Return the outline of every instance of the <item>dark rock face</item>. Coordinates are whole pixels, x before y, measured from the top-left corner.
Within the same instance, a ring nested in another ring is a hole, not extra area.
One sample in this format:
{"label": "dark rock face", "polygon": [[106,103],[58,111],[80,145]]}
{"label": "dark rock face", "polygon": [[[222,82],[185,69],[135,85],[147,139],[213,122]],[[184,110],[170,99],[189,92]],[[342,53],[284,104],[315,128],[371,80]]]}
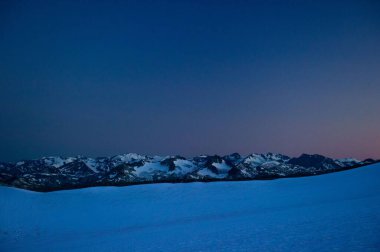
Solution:
{"label": "dark rock face", "polygon": [[228,178],[235,179],[240,179],[244,178],[244,174],[243,176],[241,169],[237,168],[239,167],[233,166],[228,172]]}
{"label": "dark rock face", "polygon": [[209,156],[205,157],[205,162],[204,166],[209,169],[209,170],[215,174],[219,174],[219,171],[215,165],[216,164],[222,163],[223,161],[222,157],[215,155],[213,156]]}
{"label": "dark rock face", "polygon": [[324,168],[326,165],[330,165],[335,168],[339,167],[340,166],[336,164],[333,159],[325,157],[321,155],[314,155],[302,154],[301,156],[297,158],[293,158],[288,161],[289,164],[301,166],[306,167],[312,167],[320,169]]}
{"label": "dark rock face", "polygon": [[371,159],[360,161],[353,159],[333,159],[319,155],[312,155],[304,154],[296,158],[291,158],[285,155],[269,153],[265,154],[253,154],[246,156],[242,156],[237,153],[221,157],[217,155],[211,156],[199,156],[189,159],[180,156],[158,157],[151,157],[131,153],[110,157],[95,158],[77,157],[64,158],[60,157],[47,157],[36,160],[27,160],[14,163],[0,163],[0,183],[11,186],[38,191],[50,191],[95,186],[111,185],[118,186],[145,183],[176,182],[209,181],[267,179],[315,175],[344,170],[374,163],[379,161]]}
{"label": "dark rock face", "polygon": [[185,160],[185,158],[180,156],[176,156],[174,157],[170,157],[163,159],[165,160],[160,161],[160,164],[163,165],[167,166],[169,169],[169,171],[174,171],[176,167],[175,165],[175,161],[178,160]]}

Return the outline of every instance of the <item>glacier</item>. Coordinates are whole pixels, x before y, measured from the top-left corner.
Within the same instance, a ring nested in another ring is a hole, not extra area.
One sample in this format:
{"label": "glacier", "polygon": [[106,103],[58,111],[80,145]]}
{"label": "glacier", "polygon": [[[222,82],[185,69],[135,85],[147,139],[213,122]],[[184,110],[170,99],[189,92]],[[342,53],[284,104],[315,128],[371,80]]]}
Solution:
{"label": "glacier", "polygon": [[275,180],[204,183],[200,182],[181,184],[168,183],[139,185],[128,187],[97,187],[41,193],[3,186],[0,186],[0,251],[380,251],[380,163],[349,170],[317,176]]}

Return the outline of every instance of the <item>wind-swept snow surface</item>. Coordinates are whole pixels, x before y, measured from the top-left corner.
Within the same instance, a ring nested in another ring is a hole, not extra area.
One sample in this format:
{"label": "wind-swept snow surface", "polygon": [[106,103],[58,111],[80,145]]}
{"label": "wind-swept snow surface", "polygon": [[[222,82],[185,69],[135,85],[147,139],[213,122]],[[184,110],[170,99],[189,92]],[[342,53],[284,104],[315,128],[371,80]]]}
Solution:
{"label": "wind-swept snow surface", "polygon": [[0,186],[0,251],[205,251],[380,251],[380,163],[348,171],[312,177],[262,181],[175,184],[156,184],[127,187],[104,187],[46,193],[38,193]]}

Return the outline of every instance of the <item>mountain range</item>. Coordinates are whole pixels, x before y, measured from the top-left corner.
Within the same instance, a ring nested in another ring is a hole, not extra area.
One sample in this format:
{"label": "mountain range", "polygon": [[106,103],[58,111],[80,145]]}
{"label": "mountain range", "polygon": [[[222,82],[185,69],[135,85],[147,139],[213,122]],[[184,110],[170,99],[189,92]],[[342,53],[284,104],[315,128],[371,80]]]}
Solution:
{"label": "mountain range", "polygon": [[180,156],[148,156],[131,153],[109,157],[90,158],[81,156],[73,157],[45,157],[34,160],[26,160],[13,163],[0,162],[0,183],[11,186],[41,192],[96,186],[119,186],[148,183],[172,182],[196,182],[266,179],[306,176],[316,175],[350,169],[378,162],[380,160],[368,159],[361,161],[353,158],[335,159],[316,154],[312,155],[304,154],[298,157],[290,157],[285,155],[269,153],[265,154],[252,154],[244,156],[237,153],[223,156],[213,155],[202,155],[191,158],[187,158]]}

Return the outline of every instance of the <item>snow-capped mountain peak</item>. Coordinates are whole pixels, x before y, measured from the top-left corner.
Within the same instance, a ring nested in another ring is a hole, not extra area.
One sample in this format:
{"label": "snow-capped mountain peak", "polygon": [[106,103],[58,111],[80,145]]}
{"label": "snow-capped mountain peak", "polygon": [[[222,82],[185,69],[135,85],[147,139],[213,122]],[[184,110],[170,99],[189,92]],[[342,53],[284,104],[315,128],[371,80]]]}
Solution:
{"label": "snow-capped mountain peak", "polygon": [[314,175],[347,169],[375,162],[375,160],[360,161],[352,158],[340,159],[334,159],[318,155],[303,154],[299,157],[291,158],[285,155],[272,153],[260,154],[255,153],[245,156],[235,153],[224,156],[213,155],[213,156],[202,155],[187,159],[181,156],[146,156],[133,153],[128,153],[111,157],[89,158],[81,156],[73,157],[45,157],[35,160],[25,160],[14,163],[0,163],[0,182],[13,186],[34,190],[45,191],[99,185],[125,185],[152,182],[177,182],[244,179],[262,179],[286,177]]}

